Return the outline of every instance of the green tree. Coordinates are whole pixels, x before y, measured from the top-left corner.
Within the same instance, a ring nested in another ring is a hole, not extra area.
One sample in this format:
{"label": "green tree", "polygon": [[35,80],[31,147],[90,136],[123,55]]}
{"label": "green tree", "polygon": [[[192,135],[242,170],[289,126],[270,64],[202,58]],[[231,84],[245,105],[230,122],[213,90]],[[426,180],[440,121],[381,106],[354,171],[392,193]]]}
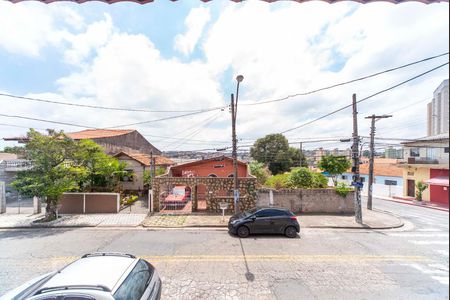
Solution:
{"label": "green tree", "polygon": [[[150,170],[145,170],[143,174],[143,179],[144,185],[148,188],[150,188],[152,183],[152,176]],[[167,172],[166,168],[161,167],[157,167],[156,169],[155,167],[155,176],[158,176],[163,175]]]}
{"label": "green tree", "polygon": [[289,171],[292,166],[303,166],[307,163],[304,157],[300,152],[300,151],[294,148],[290,148],[288,141],[282,134],[270,134],[256,141],[250,151],[251,156],[254,160],[267,165],[273,175],[280,174]]}
{"label": "green tree", "polygon": [[16,179],[11,185],[21,193],[26,196],[36,196],[45,198],[46,204],[46,220],[52,220],[56,218],[56,207],[62,194],[67,191],[76,189],[78,185],[77,179],[78,171],[67,164],[67,158],[71,158],[76,148],[76,143],[62,132],[58,132],[49,130],[47,135],[43,135],[31,129],[28,134],[29,141],[25,147],[25,158],[31,161],[33,167],[29,170],[19,172]]}
{"label": "green tree", "polygon": [[270,175],[270,173],[268,169],[266,168],[264,164],[256,161],[252,161],[249,165],[250,171],[251,174],[256,177],[257,181],[260,185],[262,185],[266,182]]}
{"label": "green tree", "polygon": [[282,173],[284,174],[279,174],[271,176],[268,178],[265,184],[266,186],[271,187],[276,189],[287,188],[291,188],[292,186],[292,184],[290,180],[290,173]]}
{"label": "green tree", "polygon": [[326,155],[319,161],[318,166],[323,171],[327,172],[332,176],[335,187],[337,184],[337,176],[343,173],[350,168],[351,164],[351,163],[346,157],[342,156],[336,156]]}
{"label": "green tree", "polygon": [[113,191],[122,177],[127,174],[126,167],[126,163],[120,162],[116,159],[104,153],[102,147],[90,140],[82,140],[76,143],[76,148],[71,159],[73,163],[71,164],[73,169],[78,171],[79,188],[84,191]]}
{"label": "green tree", "polygon": [[313,176],[311,172],[311,171],[304,167],[299,167],[301,168],[296,168],[291,171],[289,179],[293,186],[293,187],[298,188],[311,188],[313,184]]}
{"label": "green tree", "polygon": [[15,146],[11,147],[9,146],[5,146],[2,152],[7,153],[11,153],[19,155],[24,155],[25,151],[25,148],[21,146]]}

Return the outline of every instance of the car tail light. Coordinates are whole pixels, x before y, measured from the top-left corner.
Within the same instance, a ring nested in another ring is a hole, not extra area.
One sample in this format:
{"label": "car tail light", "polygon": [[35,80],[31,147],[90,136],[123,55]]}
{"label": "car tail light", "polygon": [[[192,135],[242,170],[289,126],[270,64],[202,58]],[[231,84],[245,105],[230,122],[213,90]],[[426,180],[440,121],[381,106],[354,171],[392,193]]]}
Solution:
{"label": "car tail light", "polygon": [[290,219],[293,220],[297,221],[297,217],[295,216],[291,216]]}

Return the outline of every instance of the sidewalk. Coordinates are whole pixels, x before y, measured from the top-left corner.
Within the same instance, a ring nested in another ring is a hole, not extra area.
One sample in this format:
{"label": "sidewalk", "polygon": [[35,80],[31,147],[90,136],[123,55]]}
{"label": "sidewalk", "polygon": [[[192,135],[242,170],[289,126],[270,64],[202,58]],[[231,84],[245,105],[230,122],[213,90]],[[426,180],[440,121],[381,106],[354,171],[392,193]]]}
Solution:
{"label": "sidewalk", "polygon": [[38,214],[34,215],[26,214],[0,214],[0,229],[11,228],[56,228],[79,227],[136,227],[140,225],[148,215],[146,214],[90,214],[68,215],[63,215],[57,220],[46,223],[33,223],[33,221],[43,218],[44,214]]}
{"label": "sidewalk", "polygon": [[[26,214],[7,214],[0,215],[0,229],[13,228],[48,228],[93,227],[125,227],[134,228],[140,226],[147,228],[197,228],[201,227],[218,228],[226,228],[229,217],[229,215],[222,220],[222,216],[218,215],[170,215],[156,214],[149,216],[145,214],[96,214],[74,215],[63,215],[57,220],[47,223],[34,223],[32,222],[43,217],[43,214],[34,215]],[[363,224],[356,223],[353,215],[297,215],[301,228],[334,228],[357,229],[384,229],[395,228],[403,226],[403,221],[394,215],[380,211],[371,211],[363,210]]]}
{"label": "sidewalk", "polygon": [[383,200],[395,202],[410,205],[423,207],[431,209],[439,210],[449,212],[449,206],[441,205],[436,203],[432,203],[423,201],[422,203],[417,203],[412,200],[404,199],[399,198],[401,197],[396,198],[380,196],[375,196],[374,194],[374,198],[378,198]]}
{"label": "sidewalk", "polygon": [[[356,223],[354,215],[337,215],[301,214],[297,216],[301,227],[304,228],[326,228],[359,229],[386,229],[397,228],[403,226],[403,220],[389,213],[376,210],[371,211],[363,210],[363,224]],[[226,216],[222,221],[222,216],[216,215],[165,215],[155,214],[146,218],[142,224],[143,227],[156,228],[179,228],[202,227],[213,227],[226,228],[228,220],[230,216]]]}

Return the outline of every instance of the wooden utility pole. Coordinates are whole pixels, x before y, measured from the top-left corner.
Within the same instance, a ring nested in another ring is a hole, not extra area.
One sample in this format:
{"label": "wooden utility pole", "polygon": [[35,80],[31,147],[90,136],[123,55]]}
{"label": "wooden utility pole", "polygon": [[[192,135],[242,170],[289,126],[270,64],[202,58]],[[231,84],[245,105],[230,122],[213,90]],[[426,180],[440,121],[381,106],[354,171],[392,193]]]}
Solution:
{"label": "wooden utility pole", "polygon": [[353,112],[353,140],[352,153],[353,163],[352,172],[354,172],[352,185],[354,185],[355,189],[354,205],[355,207],[355,218],[356,222],[362,224],[361,194],[361,186],[359,168],[360,161],[359,160],[359,139],[357,121],[357,107],[356,94],[353,94],[352,100]]}
{"label": "wooden utility pole", "polygon": [[234,94],[231,94],[231,103],[232,125],[232,147],[233,169],[234,188],[233,192],[234,206],[235,213],[239,213],[238,205],[239,197],[238,180],[237,159],[237,149],[236,128],[236,109],[234,99]]}
{"label": "wooden utility pole", "polygon": [[370,148],[369,169],[368,196],[367,207],[367,209],[372,210],[373,189],[374,175],[374,157],[375,153],[374,148],[375,124],[376,120],[383,118],[388,118],[393,116],[391,115],[387,115],[377,116],[373,114],[373,115],[366,117],[366,119],[371,119],[371,123],[370,144]]}

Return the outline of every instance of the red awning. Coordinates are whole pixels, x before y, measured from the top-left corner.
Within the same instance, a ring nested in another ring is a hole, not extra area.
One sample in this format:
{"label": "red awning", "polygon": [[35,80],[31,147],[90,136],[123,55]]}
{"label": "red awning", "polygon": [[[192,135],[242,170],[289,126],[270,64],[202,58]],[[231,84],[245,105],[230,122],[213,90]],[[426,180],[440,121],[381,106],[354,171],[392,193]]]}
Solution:
{"label": "red awning", "polygon": [[[80,4],[83,3],[95,1],[105,2],[106,3],[111,4],[119,2],[134,2],[140,4],[145,4],[153,2],[155,0],[31,0],[36,1],[44,3],[48,3],[66,1],[75,2]],[[420,2],[426,4],[436,3],[443,2],[449,2],[449,0],[351,0],[354,2],[358,2],[362,4],[370,3],[375,2],[389,2],[394,4],[398,4],[406,2]],[[329,3],[333,3],[347,1],[349,0],[320,0]],[[312,0],[291,0],[289,1],[301,3],[305,2],[314,1]],[[15,3],[26,1],[31,1],[29,0],[6,0],[10,2]],[[276,2],[282,0],[260,0],[267,2]],[[235,2],[243,2],[246,0],[229,0]],[[198,0],[204,2],[209,2],[213,0]],[[170,0],[174,2],[178,0],[176,0]]]}
{"label": "red awning", "polygon": [[448,188],[449,184],[449,177],[441,176],[437,177],[431,178],[425,181],[427,183],[430,185],[447,186]]}

